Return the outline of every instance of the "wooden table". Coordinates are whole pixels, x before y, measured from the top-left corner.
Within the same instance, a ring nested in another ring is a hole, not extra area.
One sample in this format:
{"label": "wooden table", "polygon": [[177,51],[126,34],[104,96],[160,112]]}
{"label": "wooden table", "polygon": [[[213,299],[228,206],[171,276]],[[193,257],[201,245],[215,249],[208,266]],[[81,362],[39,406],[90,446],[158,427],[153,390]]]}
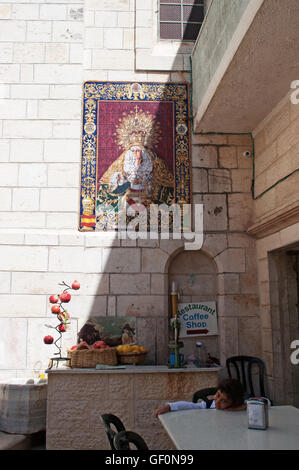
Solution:
{"label": "wooden table", "polygon": [[194,410],[189,410],[169,412],[158,417],[177,449],[182,450],[299,450],[299,409],[292,406],[274,406],[269,408],[269,426],[267,430],[260,430],[248,429],[247,420],[247,411],[228,411],[212,409]]}

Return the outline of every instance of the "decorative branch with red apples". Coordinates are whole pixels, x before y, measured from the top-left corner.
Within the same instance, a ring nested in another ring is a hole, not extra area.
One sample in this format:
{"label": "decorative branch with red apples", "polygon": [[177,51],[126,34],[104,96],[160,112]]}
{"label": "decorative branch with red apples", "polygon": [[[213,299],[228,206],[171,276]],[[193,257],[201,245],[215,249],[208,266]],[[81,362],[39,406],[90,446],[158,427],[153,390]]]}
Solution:
{"label": "decorative branch with red apples", "polygon": [[67,330],[69,324],[68,319],[69,321],[70,316],[66,309],[65,310],[64,304],[69,303],[71,299],[71,295],[68,290],[76,290],[80,289],[80,283],[75,280],[70,286],[63,281],[58,285],[65,287],[65,288],[61,294],[54,294],[49,297],[49,301],[51,305],[51,312],[57,316],[59,323],[56,327],[50,325],[46,325],[47,327],[55,329],[58,332],[59,336],[55,342],[54,341],[54,337],[50,335],[45,336],[43,340],[45,344],[55,344],[58,350],[54,355],[59,355],[59,358],[61,358],[61,346],[58,346],[57,343],[61,338],[63,333]]}

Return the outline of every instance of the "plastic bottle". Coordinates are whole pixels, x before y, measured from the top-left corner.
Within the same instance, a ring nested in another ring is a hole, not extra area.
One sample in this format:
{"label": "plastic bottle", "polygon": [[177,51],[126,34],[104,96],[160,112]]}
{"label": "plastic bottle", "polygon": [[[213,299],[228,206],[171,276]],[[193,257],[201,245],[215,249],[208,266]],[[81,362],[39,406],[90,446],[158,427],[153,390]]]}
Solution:
{"label": "plastic bottle", "polygon": [[196,342],[195,353],[195,359],[194,364],[198,367],[206,367],[206,363],[207,357],[205,345],[201,342],[197,341],[199,342]]}

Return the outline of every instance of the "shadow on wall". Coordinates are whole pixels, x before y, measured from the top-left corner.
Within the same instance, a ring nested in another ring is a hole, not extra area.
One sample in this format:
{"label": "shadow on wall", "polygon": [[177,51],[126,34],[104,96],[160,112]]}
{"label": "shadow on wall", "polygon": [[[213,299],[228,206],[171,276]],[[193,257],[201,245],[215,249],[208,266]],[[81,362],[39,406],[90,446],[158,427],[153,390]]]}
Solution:
{"label": "shadow on wall", "polygon": [[[169,100],[169,90],[165,94],[165,99],[161,100],[161,82],[156,88],[156,98],[146,99],[142,94],[140,85],[136,83],[131,86],[132,95],[130,99],[114,100],[99,102],[98,119],[101,124],[98,128],[97,165],[97,186],[96,203],[98,212],[107,202],[112,209],[107,220],[98,218],[98,229],[96,246],[102,246],[101,279],[97,289],[97,294],[90,309],[89,318],[79,319],[79,331],[87,319],[89,328],[95,328],[91,323],[95,318],[106,317],[96,322],[106,326],[100,334],[98,325],[94,334],[99,335],[112,343],[120,340],[124,327],[128,324],[138,344],[145,346],[149,351],[145,362],[149,364],[165,364],[168,358],[169,322],[169,288],[171,280],[178,279],[183,285],[183,299],[200,299],[215,298],[216,288],[216,272],[205,256],[198,253],[181,253],[170,263],[172,256],[184,246],[182,240],[140,239],[136,240],[120,239],[113,228],[116,213],[125,207],[137,211],[140,205],[171,203],[179,199],[178,194],[185,194],[186,181],[182,181],[177,171],[178,162],[174,158],[176,152],[174,134],[183,141],[188,132],[190,112],[187,108],[185,124],[177,131],[177,117],[174,111],[174,103]],[[167,81],[171,83],[186,82],[184,74],[171,72]],[[186,23],[183,38],[189,38],[194,25]],[[185,13],[185,20],[194,18],[195,5]],[[186,60],[186,44],[183,40],[177,54],[185,54],[182,58]],[[91,248],[95,234],[86,233],[87,243]],[[213,354],[217,355],[218,347],[215,337],[211,344]],[[195,283],[191,287],[188,280],[190,274],[195,274]],[[109,232],[100,234],[102,228]],[[110,319],[111,333],[108,327]],[[169,276],[167,271],[170,264]]]}

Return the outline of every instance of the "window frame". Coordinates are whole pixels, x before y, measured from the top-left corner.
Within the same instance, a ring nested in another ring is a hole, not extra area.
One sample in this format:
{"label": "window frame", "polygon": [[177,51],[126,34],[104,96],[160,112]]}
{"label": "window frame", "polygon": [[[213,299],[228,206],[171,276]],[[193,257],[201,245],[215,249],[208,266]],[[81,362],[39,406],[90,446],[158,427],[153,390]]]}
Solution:
{"label": "window frame", "polygon": [[[194,6],[194,2],[191,0],[179,0],[179,2],[165,2],[162,0],[158,0],[158,40],[165,42],[165,41],[170,42],[184,42],[193,43],[196,41],[197,37],[193,39],[183,39],[184,29],[184,25],[189,24],[200,24],[200,30],[204,21],[204,17],[202,22],[184,21],[184,6]],[[167,6],[167,5],[180,6],[180,10],[181,16],[180,21],[172,21],[170,20],[166,21],[160,19],[160,10],[161,4]],[[161,23],[171,23],[180,25],[181,38],[161,38],[161,32],[160,27]],[[201,0],[201,3],[197,6],[203,6],[204,16],[205,18],[207,7],[207,0]]]}

